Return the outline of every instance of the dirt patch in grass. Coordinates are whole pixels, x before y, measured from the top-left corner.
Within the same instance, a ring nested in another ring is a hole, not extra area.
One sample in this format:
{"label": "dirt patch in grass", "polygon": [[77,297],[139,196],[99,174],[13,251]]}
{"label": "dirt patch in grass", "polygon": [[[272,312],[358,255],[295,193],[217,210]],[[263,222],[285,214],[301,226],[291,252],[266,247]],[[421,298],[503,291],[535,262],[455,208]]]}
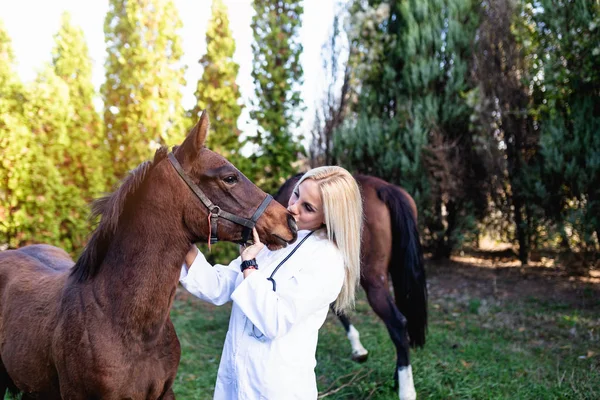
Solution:
{"label": "dirt patch in grass", "polygon": [[600,310],[600,270],[591,270],[586,276],[570,276],[566,269],[555,263],[553,259],[543,258],[539,261],[527,266],[523,266],[506,252],[478,252],[469,254],[465,253],[453,256],[451,260],[439,262],[428,260],[427,265],[429,291],[432,298],[440,298],[448,296],[459,296],[467,294],[471,297],[489,298],[506,301],[528,301],[532,299],[550,302],[580,309]]}

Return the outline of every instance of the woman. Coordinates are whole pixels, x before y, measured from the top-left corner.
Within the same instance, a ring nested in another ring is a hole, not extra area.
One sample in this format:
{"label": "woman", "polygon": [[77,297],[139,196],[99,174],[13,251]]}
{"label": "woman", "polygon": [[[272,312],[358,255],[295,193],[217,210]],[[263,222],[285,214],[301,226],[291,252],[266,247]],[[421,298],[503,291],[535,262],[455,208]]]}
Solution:
{"label": "woman", "polygon": [[214,399],[316,399],[318,394],[314,369],[316,365],[315,355],[319,329],[325,320],[331,302],[338,311],[353,307],[355,290],[360,276],[360,238],[362,218],[362,201],[357,183],[345,169],[333,165],[310,170],[299,180],[289,201],[288,209],[298,224],[298,240],[282,250],[272,251],[264,247],[254,229],[254,244],[242,250],[241,256],[227,266],[219,265],[212,267],[194,245],[188,254],[181,275],[181,282],[186,289],[203,300],[218,305],[233,301],[231,316],[220,365],[214,395]]}

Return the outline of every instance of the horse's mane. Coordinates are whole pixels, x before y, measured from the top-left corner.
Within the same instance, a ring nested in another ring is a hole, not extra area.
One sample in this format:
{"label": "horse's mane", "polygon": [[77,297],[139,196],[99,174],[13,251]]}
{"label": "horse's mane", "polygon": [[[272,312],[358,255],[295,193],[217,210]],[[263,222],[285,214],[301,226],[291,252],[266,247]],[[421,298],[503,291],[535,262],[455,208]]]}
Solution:
{"label": "horse's mane", "polygon": [[95,276],[106,255],[109,246],[116,232],[119,220],[128,202],[144,182],[149,172],[162,160],[167,156],[168,148],[162,147],[156,151],[153,161],[145,161],[130,172],[119,187],[112,193],[95,200],[92,205],[91,220],[101,215],[101,220],[92,235],[88,243],[71,271],[71,275],[79,282],[85,281]]}

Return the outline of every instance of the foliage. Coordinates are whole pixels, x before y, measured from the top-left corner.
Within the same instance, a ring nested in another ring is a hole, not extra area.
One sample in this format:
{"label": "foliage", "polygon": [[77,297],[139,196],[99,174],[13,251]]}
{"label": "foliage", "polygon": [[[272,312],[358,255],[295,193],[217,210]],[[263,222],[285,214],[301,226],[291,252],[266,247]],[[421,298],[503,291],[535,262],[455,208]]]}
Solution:
{"label": "foliage", "polygon": [[7,204],[6,209],[8,216],[6,226],[9,247],[17,247],[34,242],[51,243],[71,251],[83,242],[85,231],[81,225],[87,215],[86,203],[75,186],[66,184],[57,165],[65,159],[70,143],[66,122],[70,119],[72,111],[67,85],[56,76],[50,67],[46,67],[37,78],[24,92],[25,99],[21,116],[14,114],[10,120],[15,124],[5,138],[8,144],[2,166],[6,169]]}
{"label": "foliage", "polygon": [[1,246],[14,244],[18,231],[14,219],[15,208],[17,205],[14,196],[14,192],[18,186],[18,182],[15,178],[13,170],[16,161],[21,158],[21,154],[24,150],[22,144],[18,140],[25,134],[26,130],[22,116],[22,87],[14,70],[15,64],[11,41],[3,24],[0,20],[0,152],[2,156],[0,160],[0,243]]}
{"label": "foliage", "polygon": [[477,25],[476,1],[442,0],[399,2],[355,2],[351,11],[352,17],[350,32],[351,45],[350,62],[356,97],[353,107],[354,115],[336,135],[335,144],[337,155],[343,164],[360,172],[372,174],[406,187],[417,201],[435,254],[447,257],[460,238],[460,230],[473,229],[474,217],[481,218],[485,210],[485,192],[479,158],[470,130],[470,108],[465,94],[474,87],[469,80],[469,64],[472,56],[471,51]]}
{"label": "foliage", "polygon": [[58,164],[65,179],[64,183],[72,185],[80,191],[83,198],[88,202],[107,191],[109,181],[103,168],[109,166],[108,149],[104,142],[103,127],[100,116],[95,109],[93,102],[96,92],[92,83],[92,64],[86,42],[81,28],[73,26],[69,14],[63,13],[61,26],[55,37],[55,45],[53,51],[53,62],[55,74],[68,85],[71,110],[67,126],[70,143],[67,153],[62,165]]}
{"label": "foliage", "polygon": [[[530,165],[533,163],[539,136],[534,127],[532,113],[529,112],[533,100],[526,82],[531,79],[529,66],[531,62],[532,34],[525,12],[513,1],[500,0],[491,2],[483,1],[480,9],[481,19],[476,46],[474,73],[479,86],[472,94],[471,99],[474,105],[474,129],[479,132],[478,137],[484,146],[486,156],[484,160],[490,181],[489,195],[494,205],[492,209],[501,211],[505,221],[514,224],[521,262],[526,265],[531,241],[535,242],[532,225],[541,223],[536,217],[535,203],[529,196],[532,185],[531,178],[536,175]],[[514,235],[507,240],[514,242]]]}
{"label": "foliage", "polygon": [[600,187],[597,180],[600,175],[600,40],[600,3],[581,0],[545,0],[532,3],[531,7],[539,6],[533,15],[539,46],[535,71],[540,78],[535,82],[538,93],[538,102],[540,122],[540,163],[539,170],[543,185],[538,187],[539,195],[548,217],[556,222],[563,237],[563,245],[566,249],[599,251],[598,242],[600,238]]}
{"label": "foliage", "polygon": [[343,124],[348,108],[348,102],[350,95],[350,71],[348,62],[342,61],[347,50],[346,45],[347,38],[344,34],[342,24],[344,16],[344,8],[338,4],[336,10],[328,40],[323,46],[321,51],[326,88],[321,101],[316,107],[314,124],[311,132],[312,136],[309,148],[309,154],[311,168],[326,165],[335,165],[337,161],[334,156],[334,132]]}
{"label": "foliage", "polygon": [[88,230],[86,222],[87,212],[86,202],[78,183],[71,180],[75,170],[67,168],[73,164],[76,138],[70,128],[76,115],[67,84],[55,74],[50,65],[41,71],[36,80],[25,88],[20,85],[13,74],[11,66],[12,57],[7,37],[2,35],[2,58],[6,63],[2,79],[5,83],[0,103],[1,135],[0,146],[3,150],[1,174],[2,212],[2,241],[10,247],[16,247],[35,242],[43,242],[57,245],[73,252],[82,246]]}
{"label": "foliage", "polygon": [[[240,153],[241,144],[240,133],[237,123],[242,110],[240,103],[241,94],[236,81],[239,69],[239,65],[233,60],[236,46],[229,25],[229,20],[226,7],[222,0],[212,0],[212,14],[208,25],[206,34],[207,52],[199,61],[203,68],[202,78],[198,80],[196,92],[196,104],[191,113],[194,124],[202,110],[208,110],[211,122],[211,131],[207,139],[207,147],[225,157],[244,172],[248,172],[248,162]],[[227,264],[239,254],[237,245],[229,243],[219,243],[212,246],[209,253],[207,244],[199,244],[200,249],[212,263]]]}
{"label": "foliage", "polygon": [[183,112],[181,104],[181,89],[184,82],[184,69],[180,62],[182,55],[181,39],[177,33],[182,24],[172,0],[111,0],[105,20],[104,30],[108,56],[105,64],[106,80],[101,89],[105,109],[104,113],[105,133],[109,144],[114,176],[119,179],[140,162],[149,158],[156,146],[164,144],[173,145],[184,139]]}
{"label": "foliage", "polygon": [[240,132],[236,125],[242,109],[239,103],[240,99],[240,92],[236,80],[240,66],[232,60],[235,50],[235,43],[229,25],[227,9],[222,0],[213,0],[212,7],[212,14],[206,33],[207,52],[199,61],[203,68],[202,78],[198,82],[195,94],[197,101],[192,113],[194,120],[198,117],[200,111],[207,109],[211,117],[211,133],[207,140],[207,147],[236,163],[231,157],[238,154],[241,146],[239,138]]}
{"label": "foliage", "polygon": [[252,76],[254,80],[257,100],[251,115],[258,125],[257,136],[250,139],[260,149],[250,157],[252,170],[249,175],[251,179],[267,192],[274,193],[287,178],[296,172],[293,165],[302,149],[293,136],[294,130],[300,125],[299,114],[301,107],[300,87],[303,73],[300,61],[302,47],[298,33],[300,27],[303,8],[301,0],[255,0],[252,5],[257,13],[253,16],[251,26],[254,34],[253,51],[254,56]]}

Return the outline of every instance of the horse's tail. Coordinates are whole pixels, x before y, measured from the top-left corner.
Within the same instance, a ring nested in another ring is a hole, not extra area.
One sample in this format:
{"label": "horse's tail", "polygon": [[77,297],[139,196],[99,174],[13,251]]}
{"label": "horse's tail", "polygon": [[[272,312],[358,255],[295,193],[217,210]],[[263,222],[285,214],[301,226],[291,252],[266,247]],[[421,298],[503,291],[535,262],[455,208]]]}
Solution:
{"label": "horse's tail", "polygon": [[387,185],[378,189],[377,193],[379,198],[386,204],[389,210],[392,228],[392,255],[389,268],[395,293],[395,299],[398,309],[407,319],[407,328],[411,347],[422,347],[425,343],[425,337],[427,325],[427,300],[428,296],[426,284],[426,278],[423,255],[415,216],[412,210],[407,196],[396,187],[392,185]]}

